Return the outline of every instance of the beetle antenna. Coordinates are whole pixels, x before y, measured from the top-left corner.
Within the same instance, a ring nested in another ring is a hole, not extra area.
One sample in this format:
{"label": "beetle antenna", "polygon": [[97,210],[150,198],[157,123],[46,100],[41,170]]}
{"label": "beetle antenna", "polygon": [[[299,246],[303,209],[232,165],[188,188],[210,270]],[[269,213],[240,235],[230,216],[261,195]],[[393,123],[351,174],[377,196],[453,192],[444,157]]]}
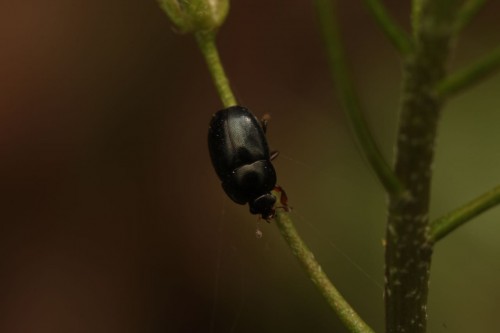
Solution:
{"label": "beetle antenna", "polygon": [[278,157],[279,155],[279,151],[271,151],[270,156],[270,160],[272,161]]}

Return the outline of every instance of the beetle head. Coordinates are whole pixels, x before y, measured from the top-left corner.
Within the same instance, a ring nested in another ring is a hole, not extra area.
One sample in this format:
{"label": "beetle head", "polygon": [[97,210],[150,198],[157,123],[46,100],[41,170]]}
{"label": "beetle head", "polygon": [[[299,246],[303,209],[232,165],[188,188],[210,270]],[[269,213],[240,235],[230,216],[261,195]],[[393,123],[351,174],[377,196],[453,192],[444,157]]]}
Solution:
{"label": "beetle head", "polygon": [[253,214],[261,214],[262,218],[268,221],[273,218],[275,214],[274,205],[276,201],[276,197],[269,193],[264,194],[258,197],[254,200],[249,202],[250,212]]}

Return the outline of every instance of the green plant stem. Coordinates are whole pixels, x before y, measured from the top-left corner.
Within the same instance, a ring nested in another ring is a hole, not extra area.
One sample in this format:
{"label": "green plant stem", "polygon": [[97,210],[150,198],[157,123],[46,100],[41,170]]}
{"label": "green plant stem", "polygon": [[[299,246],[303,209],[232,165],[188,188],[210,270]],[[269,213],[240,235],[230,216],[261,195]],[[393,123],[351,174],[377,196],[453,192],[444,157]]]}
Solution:
{"label": "green plant stem", "polygon": [[458,14],[456,25],[456,32],[459,32],[467,26],[472,19],[478,12],[484,4],[485,4],[486,0],[467,0],[462,7]]}
{"label": "green plant stem", "polygon": [[291,220],[288,213],[278,211],[275,220],[282,235],[294,254],[301,264],[309,278],[311,279],[330,306],[350,332],[363,333],[372,333],[373,331],[359,316],[347,302],[333,285],[316,260],[313,253],[311,252],[300,237]]}
{"label": "green plant stem", "polygon": [[399,52],[403,54],[407,54],[411,52],[413,48],[412,41],[409,37],[407,33],[391,18],[383,4],[378,0],[364,0],[366,5],[383,31],[391,42]]}
{"label": "green plant stem", "polygon": [[416,36],[416,33],[419,29],[420,17],[423,1],[424,0],[412,0],[411,18],[412,24],[413,35]]}
{"label": "green plant stem", "polygon": [[335,0],[315,0],[316,7],[321,30],[328,55],[328,59],[338,96],[362,151],[380,181],[388,193],[400,195],[403,191],[403,187],[388,164],[377,146],[362,114],[360,105],[347,71],[347,66],[341,43],[340,36],[336,14]]}
{"label": "green plant stem", "polygon": [[211,74],[215,85],[223,104],[226,108],[237,104],[221,62],[217,49],[215,41],[215,32],[211,31],[206,32],[196,32],[196,39],[199,47],[206,61],[206,63]]}
{"label": "green plant stem", "polygon": [[442,102],[432,88],[443,79],[450,48],[451,40],[454,35],[454,20],[460,4],[460,0],[426,0],[421,3],[419,24],[417,24],[415,54],[407,57],[404,65],[403,88],[396,152],[395,172],[409,193],[407,199],[391,195],[389,202],[389,214],[386,233],[385,278],[386,329],[388,333],[426,333],[427,317],[427,303],[428,287],[432,250],[432,242],[428,239],[429,217],[428,219],[434,149],[439,117],[442,107]]}
{"label": "green plant stem", "polygon": [[494,207],[500,203],[500,186],[498,186],[451,212],[433,221],[430,226],[429,236],[432,242],[436,242],[440,240],[462,225],[489,209]]}
{"label": "green plant stem", "polygon": [[[374,333],[350,306],[333,285],[314,258],[314,254],[309,250],[298,234],[288,213],[278,211],[275,220],[282,235],[294,254],[302,264],[305,271],[326,299],[328,303],[344,324],[352,333]],[[234,97],[227,79],[215,45],[215,37],[213,33],[197,33],[196,37],[201,50],[205,57],[214,82],[224,106],[228,107],[236,104]]]}
{"label": "green plant stem", "polygon": [[438,84],[436,88],[436,92],[443,97],[448,97],[461,91],[484,79],[500,69],[500,47],[496,47],[492,52],[463,69],[451,74]]}

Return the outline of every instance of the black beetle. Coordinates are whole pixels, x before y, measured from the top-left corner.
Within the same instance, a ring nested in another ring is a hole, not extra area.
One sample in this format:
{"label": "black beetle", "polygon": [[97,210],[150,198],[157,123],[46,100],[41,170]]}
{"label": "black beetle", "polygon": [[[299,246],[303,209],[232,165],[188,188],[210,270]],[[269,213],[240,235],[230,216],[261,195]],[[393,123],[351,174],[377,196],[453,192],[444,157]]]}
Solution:
{"label": "black beetle", "polygon": [[[270,160],[278,155],[270,154],[265,135],[266,127],[266,121],[260,122],[247,108],[240,106],[234,106],[221,110],[214,114],[210,123],[208,138],[208,145],[212,163],[226,193],[234,202],[242,205],[248,203],[251,214],[260,214],[264,219],[269,220],[273,218],[275,213],[274,206],[276,198],[271,192],[276,186],[276,173]],[[286,198],[284,192],[282,191],[282,198]],[[277,186],[277,190],[282,190]]]}

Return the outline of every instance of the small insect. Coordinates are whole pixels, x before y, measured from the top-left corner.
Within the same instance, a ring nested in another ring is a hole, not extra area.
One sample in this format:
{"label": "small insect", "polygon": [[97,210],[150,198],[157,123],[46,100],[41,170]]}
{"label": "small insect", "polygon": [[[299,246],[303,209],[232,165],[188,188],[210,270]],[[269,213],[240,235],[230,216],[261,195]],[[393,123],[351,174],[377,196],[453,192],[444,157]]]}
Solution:
{"label": "small insect", "polygon": [[271,162],[279,153],[270,153],[265,135],[267,124],[267,118],[260,122],[247,108],[240,106],[233,106],[222,110],[214,114],[210,123],[208,138],[208,145],[212,163],[226,193],[234,202],[243,205],[248,202],[251,214],[259,214],[268,221],[274,217],[276,198],[271,192],[273,189],[282,193],[280,200],[284,209],[288,209],[286,205],[286,196],[283,190],[276,186],[276,173]]}

